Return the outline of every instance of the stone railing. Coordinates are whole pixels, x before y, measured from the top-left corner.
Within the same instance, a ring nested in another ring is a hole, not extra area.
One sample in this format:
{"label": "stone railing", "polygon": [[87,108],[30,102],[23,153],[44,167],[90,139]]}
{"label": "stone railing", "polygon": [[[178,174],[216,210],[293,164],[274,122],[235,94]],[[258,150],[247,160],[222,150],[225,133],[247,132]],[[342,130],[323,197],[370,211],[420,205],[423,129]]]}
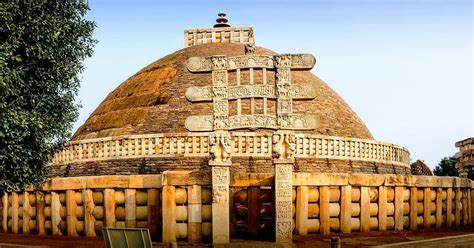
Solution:
{"label": "stone railing", "polygon": [[[329,234],[333,232],[342,233],[374,231],[432,229],[447,228],[474,225],[474,181],[462,178],[426,176],[412,176],[381,174],[377,175],[332,173],[312,173],[300,172],[293,174],[292,213],[293,218],[292,225],[294,234],[303,235],[314,233]],[[233,208],[238,210],[235,216],[237,223],[242,223],[249,230],[268,225],[265,220],[272,211],[267,211],[267,201],[271,201],[273,180],[270,174],[261,176],[238,175],[233,177],[230,184],[234,194]],[[283,211],[276,208],[275,212]]]}
{"label": "stone railing", "polygon": [[185,46],[186,47],[211,43],[232,43],[253,44],[255,43],[253,33],[253,27],[222,27],[220,28],[213,28],[193,29],[189,29],[185,30],[184,34],[184,38]]}
{"label": "stone railing", "polygon": [[[177,133],[121,136],[77,141],[70,142],[64,150],[56,154],[52,160],[53,164],[61,164],[87,161],[153,157],[173,157],[177,156],[192,157],[209,156],[208,141],[209,133],[205,132],[197,133]],[[317,158],[340,159],[359,161],[371,161],[405,166],[409,167],[409,154],[408,150],[397,145],[370,140],[318,135],[295,134],[295,158],[308,158],[313,157]],[[253,156],[258,157],[272,157],[272,133],[232,132],[232,156],[239,157]]]}
{"label": "stone railing", "polygon": [[[267,227],[271,231],[274,225],[273,212],[290,211],[293,220],[292,227],[295,234],[322,233],[336,232],[340,233],[393,230],[449,228],[474,224],[474,182],[467,179],[450,177],[352,174],[294,172],[293,177],[292,207],[273,210],[274,178],[273,174],[237,174],[232,176],[229,184],[232,197],[232,205],[229,218],[236,221],[231,222],[237,232],[244,231],[249,235],[254,232],[262,234]],[[168,171],[158,175],[103,176],[55,178],[39,187],[21,192],[8,192],[1,195],[0,210],[0,231],[21,234],[84,236],[90,237],[100,235],[103,227],[149,228],[153,239],[167,243],[179,241],[194,243],[212,243],[213,208],[211,177],[187,171]]]}

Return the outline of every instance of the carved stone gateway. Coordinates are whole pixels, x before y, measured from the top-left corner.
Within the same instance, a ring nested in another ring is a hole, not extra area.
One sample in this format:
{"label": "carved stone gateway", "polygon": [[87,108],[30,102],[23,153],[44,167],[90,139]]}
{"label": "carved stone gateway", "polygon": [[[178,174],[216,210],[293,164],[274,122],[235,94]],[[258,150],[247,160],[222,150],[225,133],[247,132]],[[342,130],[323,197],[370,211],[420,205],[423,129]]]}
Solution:
{"label": "carved stone gateway", "polygon": [[[314,84],[292,84],[292,70],[309,70],[314,67],[316,60],[311,54],[256,55],[254,44],[247,44],[245,48],[245,55],[230,57],[224,56],[192,57],[187,60],[187,67],[189,71],[197,73],[202,72],[211,72],[212,85],[201,87],[194,86],[187,88],[186,97],[190,102],[213,102],[213,115],[205,115],[191,116],[186,119],[185,126],[190,131],[210,131],[209,140],[209,163],[212,167],[212,189],[213,243],[228,243],[230,239],[229,226],[229,166],[231,166],[232,144],[232,139],[229,131],[237,129],[272,129],[277,131],[271,136],[272,150],[272,155],[275,171],[274,183],[275,201],[275,221],[276,241],[280,243],[292,242],[292,173],[296,147],[295,136],[292,130],[308,130],[315,129],[317,124],[316,117],[312,115],[298,114],[293,113],[293,99],[315,99],[317,91]],[[275,72],[275,85],[267,85],[267,69]],[[242,114],[242,99],[250,99],[250,113]],[[263,113],[256,113],[255,98],[263,99]],[[241,84],[241,70],[248,70],[249,79],[248,84]],[[267,107],[267,99],[275,100],[277,108],[269,114]],[[261,84],[256,84],[254,78],[255,70],[262,70],[262,80]],[[236,101],[236,115],[229,115],[229,101]],[[236,79],[236,85],[229,85],[229,71],[235,71]]]}
{"label": "carved stone gateway", "polygon": [[[231,57],[222,56],[200,57],[193,57],[188,60],[187,65],[188,70],[192,72],[212,72],[212,85],[201,87],[191,87],[187,89],[186,96],[190,102],[213,101],[213,115],[190,116],[186,119],[185,126],[190,131],[232,130],[249,128],[254,129],[263,128],[267,129],[306,130],[315,129],[317,123],[315,115],[293,114],[293,99],[312,99],[316,97],[316,87],[312,84],[292,85],[291,80],[291,70],[310,70],[316,63],[315,57],[309,54],[288,54],[271,56],[267,55],[253,55],[253,48],[248,46],[246,55]],[[277,103],[275,116],[267,113],[267,99],[274,99]],[[264,99],[263,113],[255,114],[254,98],[260,98]],[[249,70],[250,83],[246,85],[241,85],[240,73],[242,69]],[[250,114],[241,114],[241,99],[250,99]],[[266,81],[266,69],[275,71],[275,85],[268,85]],[[228,86],[228,72],[236,70],[237,86]],[[264,75],[262,84],[254,84],[254,70],[262,70]],[[229,116],[229,103],[232,99],[237,101],[237,115]]]}

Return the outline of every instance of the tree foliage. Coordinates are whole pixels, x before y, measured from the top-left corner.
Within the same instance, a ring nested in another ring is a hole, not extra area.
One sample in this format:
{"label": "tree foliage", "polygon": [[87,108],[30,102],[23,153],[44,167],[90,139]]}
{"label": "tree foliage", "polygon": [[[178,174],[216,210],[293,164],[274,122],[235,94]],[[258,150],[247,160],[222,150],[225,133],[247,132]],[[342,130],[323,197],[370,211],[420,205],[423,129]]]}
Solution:
{"label": "tree foliage", "polygon": [[91,37],[96,23],[83,18],[89,9],[87,1],[78,0],[72,1],[1,1],[0,6],[0,181],[0,190],[18,190],[30,185],[42,182],[49,170],[48,161],[53,153],[61,149],[70,137],[73,123],[77,118],[79,106],[74,100],[79,88],[79,73],[83,71],[83,60],[92,55],[93,47],[96,41]]}
{"label": "tree foliage", "polygon": [[[457,167],[456,166],[457,162],[458,164],[458,159],[453,156],[449,157],[444,157],[435,168],[434,167],[433,173],[438,176],[459,176],[459,172]],[[472,180],[474,180],[474,171],[472,167],[466,169],[468,169],[468,178]]]}

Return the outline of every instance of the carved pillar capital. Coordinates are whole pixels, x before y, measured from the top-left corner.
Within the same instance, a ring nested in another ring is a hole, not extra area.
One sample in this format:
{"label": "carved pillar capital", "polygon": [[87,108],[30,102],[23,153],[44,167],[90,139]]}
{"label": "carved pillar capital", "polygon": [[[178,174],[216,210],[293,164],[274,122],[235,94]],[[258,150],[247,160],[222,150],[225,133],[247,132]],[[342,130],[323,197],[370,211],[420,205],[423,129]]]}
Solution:
{"label": "carved pillar capital", "polygon": [[273,134],[272,139],[272,155],[274,163],[294,163],[294,159],[296,143],[295,138],[294,132],[290,131],[282,130],[278,130]]}
{"label": "carved pillar capital", "polygon": [[232,148],[232,140],[230,132],[222,130],[218,130],[213,132],[209,136],[209,149],[210,157],[209,164],[213,166],[215,165],[222,166],[229,166],[233,163],[231,162]]}

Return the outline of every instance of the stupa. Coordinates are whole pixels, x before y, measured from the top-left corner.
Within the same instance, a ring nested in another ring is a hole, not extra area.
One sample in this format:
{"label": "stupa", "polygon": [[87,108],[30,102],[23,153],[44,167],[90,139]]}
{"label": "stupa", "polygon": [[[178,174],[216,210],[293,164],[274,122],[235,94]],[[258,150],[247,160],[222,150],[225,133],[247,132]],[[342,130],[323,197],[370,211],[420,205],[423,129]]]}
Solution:
{"label": "stupa", "polygon": [[185,48],[156,61],[136,73],[111,92],[77,131],[66,150],[56,155],[54,176],[77,176],[123,174],[147,174],[160,173],[167,170],[201,170],[208,167],[208,159],[212,156],[210,132],[223,131],[228,139],[229,147],[224,150],[232,157],[231,173],[267,173],[273,171],[273,135],[277,130],[291,132],[291,150],[295,158],[295,171],[379,173],[410,174],[409,153],[405,148],[392,144],[375,141],[365,125],[344,100],[323,81],[309,71],[316,63],[316,58],[309,54],[278,54],[268,49],[255,46],[254,33],[252,27],[230,27],[224,13],[220,13],[213,28],[185,30]]}
{"label": "stupa", "polygon": [[[52,157],[51,179],[43,185],[20,192],[4,192],[0,206],[1,231],[18,234],[59,235],[94,237],[102,234],[103,228],[147,228],[155,241],[167,244],[200,243],[227,244],[235,238],[270,240],[282,243],[292,242],[293,235],[322,234],[415,229],[448,228],[474,224],[474,182],[461,178],[411,175],[409,152],[403,147],[374,140],[366,126],[344,101],[325,83],[310,72],[317,62],[312,54],[279,54],[268,49],[255,46],[253,27],[231,27],[224,13],[220,13],[213,28],[187,29],[184,33],[185,48],[162,58],[140,70],[111,92],[77,131],[65,149]],[[414,173],[431,173],[421,162],[414,166]]]}

